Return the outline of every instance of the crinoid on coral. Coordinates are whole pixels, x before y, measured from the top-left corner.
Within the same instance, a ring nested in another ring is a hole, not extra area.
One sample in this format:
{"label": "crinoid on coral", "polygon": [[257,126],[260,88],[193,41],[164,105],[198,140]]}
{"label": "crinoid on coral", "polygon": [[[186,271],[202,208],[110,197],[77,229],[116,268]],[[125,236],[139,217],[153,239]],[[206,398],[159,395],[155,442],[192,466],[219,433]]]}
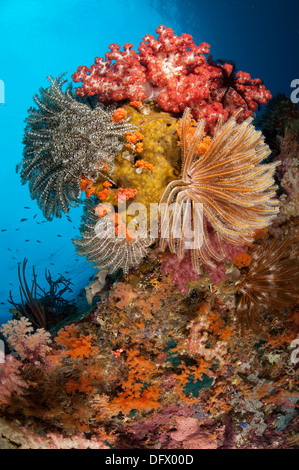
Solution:
{"label": "crinoid on coral", "polygon": [[80,255],[87,256],[87,260],[94,263],[95,268],[100,269],[109,268],[110,273],[115,273],[120,267],[126,274],[130,268],[137,266],[147,253],[147,247],[152,244],[154,240],[150,236],[143,234],[145,236],[139,236],[138,232],[130,233],[120,219],[120,215],[116,213],[112,215],[108,213],[100,217],[97,216],[95,210],[96,206],[90,200],[85,203],[84,209],[83,224],[80,230],[83,237],[74,239],[73,242],[76,247],[76,252]]}
{"label": "crinoid on coral", "polygon": [[277,93],[269,102],[267,106],[263,112],[255,118],[255,125],[260,128],[264,131],[266,130],[276,134],[284,135],[286,128],[290,122],[294,121],[299,118],[299,105],[293,102],[282,93]]}
{"label": "crinoid on coral", "polygon": [[262,320],[259,315],[264,311],[279,314],[284,310],[295,306],[299,299],[298,288],[299,266],[298,258],[299,250],[298,237],[292,235],[288,235],[281,241],[274,239],[272,240],[265,238],[259,247],[251,254],[252,260],[248,270],[236,283],[238,300],[237,307],[237,324],[243,335],[245,328],[251,328],[254,332],[259,333]]}
{"label": "crinoid on coral", "polygon": [[[193,268],[200,272],[200,260],[212,267],[216,266],[212,261],[222,261],[225,256],[225,243],[244,244],[252,241],[255,231],[267,226],[278,211],[273,174],[278,163],[266,164],[262,163],[270,152],[269,148],[264,142],[262,134],[253,127],[251,118],[237,125],[238,112],[223,125],[221,117],[217,125],[213,139],[204,135],[205,121],[201,120],[195,125],[191,118],[188,108],[182,118],[179,131],[182,150],[182,178],[169,183],[164,192],[160,202],[167,205],[161,217],[161,249],[164,251],[167,239],[170,250],[182,258],[187,242],[192,252]],[[187,218],[184,210],[189,203],[191,228],[194,233],[193,241],[189,241],[185,231]],[[202,224],[202,241],[198,229]]]}
{"label": "crinoid on coral", "polygon": [[54,80],[50,75],[48,79],[51,83],[50,87],[46,89],[40,88],[40,98],[35,94],[34,99],[38,107],[29,109],[29,115],[26,120],[27,124],[23,141],[25,145],[23,161],[17,165],[17,170],[21,167],[21,179],[23,184],[28,182],[32,199],[36,199],[46,218],[50,220],[53,216],[61,218],[61,212],[69,212],[69,205],[75,206],[80,196],[80,183],[82,175],[91,180],[96,179],[104,165],[109,166],[111,170],[114,165],[114,159],[118,154],[124,144],[125,132],[133,129],[126,119],[122,122],[112,122],[113,107],[107,107],[92,100],[81,100],[74,96],[70,85],[65,92],[61,88],[67,81],[60,76]]}

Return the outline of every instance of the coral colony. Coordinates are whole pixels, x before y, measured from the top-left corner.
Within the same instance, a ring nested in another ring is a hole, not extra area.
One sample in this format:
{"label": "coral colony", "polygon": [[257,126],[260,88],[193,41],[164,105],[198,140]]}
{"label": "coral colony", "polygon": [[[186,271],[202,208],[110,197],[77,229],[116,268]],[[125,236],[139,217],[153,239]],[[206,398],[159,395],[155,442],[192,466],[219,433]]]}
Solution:
{"label": "coral colony", "polygon": [[[297,281],[299,273],[298,255],[299,179],[299,108],[282,95],[273,98],[260,79],[252,79],[247,72],[237,71],[234,62],[212,59],[208,43],[195,44],[189,33],[179,37],[163,25],[157,29],[157,38],[146,34],[136,53],[132,44],[111,44],[104,58],[96,57],[93,66],[81,66],[71,75],[78,88],[67,85],[63,75],[49,79],[50,85],[34,97],[36,106],[29,109],[24,138],[24,158],[16,167],[47,220],[64,215],[75,205],[84,205],[80,235],[73,241],[76,251],[92,263],[98,271],[86,292],[90,309],[79,315],[73,304],[70,316],[64,315],[66,306],[61,296],[69,286],[67,279],[49,280],[54,295],[36,295],[36,274],[31,287],[26,283],[24,259],[23,278],[19,269],[21,304],[13,303],[14,319],[0,328],[7,350],[5,363],[0,364],[0,419],[3,446],[27,448],[151,448],[186,449],[209,448],[270,448],[299,446],[296,384],[297,364],[296,353],[291,355],[299,330]],[[253,113],[272,100],[255,122]]]}

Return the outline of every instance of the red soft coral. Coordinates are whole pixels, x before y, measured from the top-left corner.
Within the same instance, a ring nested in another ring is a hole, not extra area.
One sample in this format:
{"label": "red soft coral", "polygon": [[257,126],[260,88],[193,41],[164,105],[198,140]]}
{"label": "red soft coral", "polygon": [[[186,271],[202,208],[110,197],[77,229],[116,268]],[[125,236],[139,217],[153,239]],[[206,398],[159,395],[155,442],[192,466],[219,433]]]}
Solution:
{"label": "red soft coral", "polygon": [[118,101],[127,99],[134,102],[145,100],[155,100],[163,110],[176,113],[182,113],[188,106],[196,119],[206,119],[206,131],[213,133],[216,122],[221,115],[224,121],[238,109],[242,107],[243,111],[239,117],[239,121],[246,119],[255,111],[259,103],[267,103],[271,96],[260,79],[252,79],[247,72],[236,72],[234,64],[222,61],[214,62],[211,57],[206,58],[205,54],[209,54],[211,48],[207,43],[195,44],[191,35],[183,33],[181,37],[174,34],[173,29],[160,25],[157,29],[158,39],[151,35],[146,35],[138,48],[139,53],[134,52],[132,44],[124,44],[124,51],[120,52],[120,46],[114,43],[109,46],[111,52],[105,54],[105,59],[96,57],[94,64],[89,68],[85,66],[78,67],[77,71],[72,76],[74,81],[83,83],[76,91],[77,95],[82,96],[98,95],[98,99],[103,102]]}

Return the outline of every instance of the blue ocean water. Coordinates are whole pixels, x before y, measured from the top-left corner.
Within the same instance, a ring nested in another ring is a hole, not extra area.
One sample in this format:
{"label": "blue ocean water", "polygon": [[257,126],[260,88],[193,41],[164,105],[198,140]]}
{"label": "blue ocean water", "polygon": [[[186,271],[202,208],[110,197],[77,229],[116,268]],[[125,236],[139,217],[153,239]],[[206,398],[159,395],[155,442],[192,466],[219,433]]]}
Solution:
{"label": "blue ocean water", "polygon": [[10,289],[16,302],[20,300],[17,266],[24,258],[28,259],[28,279],[34,264],[40,286],[45,285],[44,275],[45,269],[49,270],[54,278],[60,273],[73,281],[73,298],[89,283],[89,279],[95,272],[89,263],[76,255],[70,239],[77,235],[80,223],[81,207],[70,210],[71,223],[65,217],[49,222],[44,219],[35,201],[31,201],[27,185],[23,187],[15,170],[16,164],[22,160],[22,142],[25,118],[29,107],[33,105],[32,97],[42,87],[49,86],[46,77],[50,74],[55,77],[67,71],[67,77],[71,82],[71,75],[79,65],[92,65],[95,56],[103,56],[111,43],[123,44],[130,41],[136,49],[145,34],[155,34],[156,28],[161,24],[171,27],[178,36],[184,32],[192,35],[195,43],[206,42],[211,45],[211,53],[215,59],[229,59],[235,62],[239,70],[249,72],[252,78],[261,78],[274,96],[278,91],[290,96],[292,80],[299,79],[298,53],[299,47],[299,0],[233,0],[208,2],[203,0],[166,1],[152,0],[135,1],[131,0],[52,0],[48,2],[41,0],[0,0],[0,145],[2,190],[0,240],[1,260],[0,287],[0,324],[11,318],[7,301]]}

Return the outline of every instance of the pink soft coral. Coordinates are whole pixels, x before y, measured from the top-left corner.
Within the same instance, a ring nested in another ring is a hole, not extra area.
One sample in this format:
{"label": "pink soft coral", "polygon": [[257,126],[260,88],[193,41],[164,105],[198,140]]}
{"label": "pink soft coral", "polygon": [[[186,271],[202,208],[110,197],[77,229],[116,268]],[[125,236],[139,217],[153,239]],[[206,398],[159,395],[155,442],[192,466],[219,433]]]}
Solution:
{"label": "pink soft coral", "polygon": [[13,320],[9,321],[0,328],[0,330],[7,340],[9,345],[22,360],[26,359],[32,362],[37,360],[44,359],[51,349],[49,345],[51,341],[51,335],[42,328],[36,330],[35,332],[28,318],[23,317],[19,320]]}
{"label": "pink soft coral", "polygon": [[0,364],[0,402],[7,404],[9,400],[12,393],[16,393],[20,396],[23,392],[23,389],[29,386],[21,379],[19,369],[22,363],[10,354],[6,356],[4,364]]}
{"label": "pink soft coral", "polygon": [[187,251],[183,259],[180,259],[175,255],[170,256],[167,260],[162,263],[162,272],[166,275],[171,274],[172,276],[173,282],[178,288],[181,293],[188,293],[187,283],[190,281],[200,280],[200,276],[193,271],[190,251]]}
{"label": "pink soft coral", "polygon": [[[195,281],[200,279],[200,277],[193,269],[190,251],[187,250],[182,259],[178,258],[177,255],[172,255],[162,263],[162,272],[166,275],[171,274],[172,276],[173,282],[178,288],[181,293],[188,293],[187,283],[191,281]],[[206,264],[203,264],[204,268],[207,272],[214,284],[218,284],[226,280],[226,272],[224,262],[218,262],[213,260],[215,267],[213,268]],[[222,260],[230,262],[240,254],[243,254],[247,252],[248,248],[247,246],[234,244],[226,242],[225,245],[225,253]],[[216,240],[216,237],[212,234],[210,239],[216,243],[211,245],[216,251],[218,247]]]}

